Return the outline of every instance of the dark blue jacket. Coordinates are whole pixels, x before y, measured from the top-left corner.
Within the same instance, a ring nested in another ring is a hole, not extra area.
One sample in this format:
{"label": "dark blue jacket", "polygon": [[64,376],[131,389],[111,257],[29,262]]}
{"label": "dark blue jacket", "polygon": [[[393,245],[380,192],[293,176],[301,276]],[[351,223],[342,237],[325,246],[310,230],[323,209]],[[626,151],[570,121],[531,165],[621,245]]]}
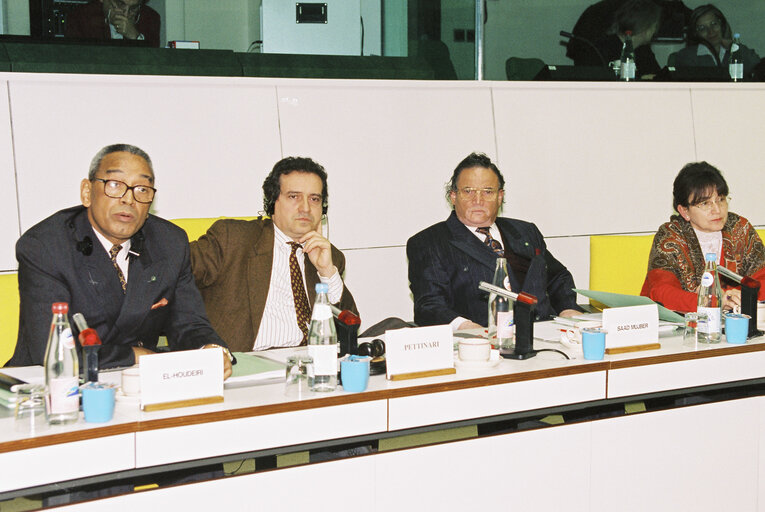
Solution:
{"label": "dark blue jacket", "polygon": [[[473,234],[452,212],[447,220],[436,224],[411,237],[407,243],[410,288],[414,298],[414,322],[420,326],[446,324],[461,316],[486,327],[488,318],[488,294],[478,289],[479,281],[492,282],[497,256]],[[536,309],[538,320],[546,319],[565,309],[577,309],[573,276],[547,249],[542,235],[535,224],[515,219],[497,218],[496,223],[502,235],[505,248],[531,261],[524,283],[519,283],[508,265],[508,272],[513,291],[521,290],[536,296],[539,302]]]}

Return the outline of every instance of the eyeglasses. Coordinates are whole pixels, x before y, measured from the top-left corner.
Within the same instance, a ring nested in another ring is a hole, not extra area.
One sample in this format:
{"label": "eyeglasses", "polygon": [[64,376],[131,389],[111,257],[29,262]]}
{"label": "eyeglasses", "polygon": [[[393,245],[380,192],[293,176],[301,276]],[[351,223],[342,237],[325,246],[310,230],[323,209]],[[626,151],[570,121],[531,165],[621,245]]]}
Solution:
{"label": "eyeglasses", "polygon": [[716,20],[712,20],[708,25],[697,25],[696,28],[697,33],[701,34],[705,34],[706,33],[711,29],[720,27],[720,22]]}
{"label": "eyeglasses", "polygon": [[699,208],[701,211],[708,212],[712,211],[715,205],[720,209],[728,205],[732,198],[729,196],[719,196],[715,199],[709,199],[699,203],[693,204],[690,206]]}
{"label": "eyeglasses", "polygon": [[94,181],[99,181],[104,183],[104,191],[105,195],[111,198],[122,198],[128,191],[132,191],[134,199],[140,203],[151,203],[156,192],[155,188],[145,185],[128,186],[126,183],[116,180],[107,180],[99,178],[94,178]]}
{"label": "eyeglasses", "polygon": [[477,188],[467,187],[466,188],[458,189],[458,192],[465,197],[469,199],[474,199],[480,196],[483,199],[489,200],[495,198],[498,192],[498,189],[490,188],[485,188],[481,189]]}

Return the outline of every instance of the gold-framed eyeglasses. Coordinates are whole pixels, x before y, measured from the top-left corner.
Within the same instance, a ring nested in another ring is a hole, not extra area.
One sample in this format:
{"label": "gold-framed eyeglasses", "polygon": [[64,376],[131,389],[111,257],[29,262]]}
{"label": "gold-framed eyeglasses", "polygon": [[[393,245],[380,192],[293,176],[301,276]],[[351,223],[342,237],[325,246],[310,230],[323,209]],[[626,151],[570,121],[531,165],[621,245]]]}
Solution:
{"label": "gold-framed eyeglasses", "polygon": [[105,195],[111,198],[122,198],[128,191],[132,191],[135,201],[142,203],[151,203],[157,190],[149,185],[141,185],[129,186],[124,182],[117,180],[108,180],[100,178],[94,178],[93,181],[101,181],[104,185],[104,191]]}
{"label": "gold-framed eyeglasses", "polygon": [[731,200],[731,196],[719,196],[714,199],[710,199],[691,205],[692,207],[696,207],[705,212],[711,212],[715,205],[720,209],[728,205]]}
{"label": "gold-framed eyeglasses", "polygon": [[483,199],[488,200],[492,199],[496,197],[498,193],[498,189],[492,188],[480,188],[466,187],[457,190],[463,196],[469,199],[474,199],[480,197]]}
{"label": "gold-framed eyeglasses", "polygon": [[716,20],[712,20],[708,25],[697,25],[696,28],[697,33],[701,34],[705,34],[706,33],[711,29],[720,27],[720,22]]}

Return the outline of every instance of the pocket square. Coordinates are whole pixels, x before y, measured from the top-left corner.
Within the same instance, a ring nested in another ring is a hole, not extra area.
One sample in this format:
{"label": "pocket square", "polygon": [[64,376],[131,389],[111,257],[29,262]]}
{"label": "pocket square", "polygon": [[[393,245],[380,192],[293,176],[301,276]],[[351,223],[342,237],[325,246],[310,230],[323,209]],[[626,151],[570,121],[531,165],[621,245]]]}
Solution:
{"label": "pocket square", "polygon": [[167,299],[163,297],[161,300],[156,303],[152,305],[150,309],[153,310],[166,306],[168,304],[168,300]]}

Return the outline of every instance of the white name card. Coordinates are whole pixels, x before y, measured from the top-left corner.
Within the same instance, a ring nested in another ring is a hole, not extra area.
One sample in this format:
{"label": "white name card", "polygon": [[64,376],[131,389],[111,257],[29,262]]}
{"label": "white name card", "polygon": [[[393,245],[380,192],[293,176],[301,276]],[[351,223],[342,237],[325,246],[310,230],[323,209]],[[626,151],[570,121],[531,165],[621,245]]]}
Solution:
{"label": "white name card", "polygon": [[391,379],[395,375],[453,368],[454,364],[452,331],[449,325],[434,326],[393,330],[385,332],[386,351],[387,378]]}
{"label": "white name card", "polygon": [[611,348],[658,343],[658,308],[656,304],[643,305],[604,309],[602,316],[603,328],[606,332],[606,348]]}
{"label": "white name card", "polygon": [[149,355],[140,357],[141,409],[151,410],[222,401],[223,395],[223,352],[219,349],[206,349],[202,350],[189,350]]}

